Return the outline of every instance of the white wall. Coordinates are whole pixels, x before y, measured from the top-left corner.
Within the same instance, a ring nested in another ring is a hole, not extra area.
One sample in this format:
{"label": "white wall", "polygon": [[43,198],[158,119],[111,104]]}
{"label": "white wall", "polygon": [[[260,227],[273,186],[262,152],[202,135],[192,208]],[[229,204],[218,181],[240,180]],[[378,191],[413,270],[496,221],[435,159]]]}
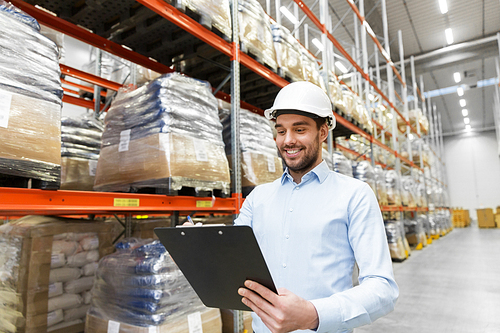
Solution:
{"label": "white wall", "polygon": [[452,207],[462,207],[470,210],[471,217],[476,219],[476,209],[481,208],[495,208],[500,205],[500,159],[498,155],[498,146],[495,131],[487,131],[478,133],[472,132],[444,138],[444,149],[445,161],[447,169],[448,190],[450,198],[450,203]]}

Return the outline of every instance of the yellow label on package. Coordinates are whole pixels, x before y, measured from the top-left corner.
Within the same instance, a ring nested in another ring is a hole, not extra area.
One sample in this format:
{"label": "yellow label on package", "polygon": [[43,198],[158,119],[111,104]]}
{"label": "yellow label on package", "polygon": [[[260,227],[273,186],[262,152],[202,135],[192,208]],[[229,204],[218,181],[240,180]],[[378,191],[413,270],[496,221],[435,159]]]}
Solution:
{"label": "yellow label on package", "polygon": [[212,201],[198,200],[196,202],[196,207],[199,208],[208,208],[212,207]]}
{"label": "yellow label on package", "polygon": [[134,199],[118,198],[114,198],[114,206],[117,207],[139,207],[139,199]]}

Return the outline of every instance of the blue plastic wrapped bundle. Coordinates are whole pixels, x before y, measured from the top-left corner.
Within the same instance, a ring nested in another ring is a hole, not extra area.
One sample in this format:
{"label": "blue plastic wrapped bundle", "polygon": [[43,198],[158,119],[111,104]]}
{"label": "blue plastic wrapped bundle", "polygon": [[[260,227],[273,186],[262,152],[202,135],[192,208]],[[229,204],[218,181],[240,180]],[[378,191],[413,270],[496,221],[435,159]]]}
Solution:
{"label": "blue plastic wrapped bundle", "polygon": [[92,293],[92,306],[88,313],[107,320],[111,320],[138,326],[156,326],[173,317],[182,315],[194,310],[203,308],[203,304],[159,241],[130,238],[122,241],[116,245],[118,252],[105,257],[100,260]]}
{"label": "blue plastic wrapped bundle", "polygon": [[102,148],[96,174],[95,189],[103,191],[133,191],[138,188],[150,187],[155,188],[164,188],[170,191],[176,191],[184,187],[193,188],[197,191],[206,191],[221,190],[224,195],[229,193],[230,176],[222,138],[222,127],[218,117],[217,102],[207,82],[196,80],[177,73],[172,73],[163,76],[133,91],[120,91],[105,118],[105,128],[102,138]]}
{"label": "blue plastic wrapped bundle", "polygon": [[369,161],[361,161],[354,165],[353,166],[353,174],[354,178],[358,179],[364,182],[365,182],[371,187],[375,194],[377,193],[376,186],[376,176],[374,172],[374,170]]}
{"label": "blue plastic wrapped bundle", "polygon": [[58,48],[52,41],[39,33],[39,27],[36,20],[4,1],[0,0],[0,147],[0,174],[36,179],[53,183],[49,188],[58,188],[60,179],[60,116],[63,92],[60,81],[60,72],[58,60]]}

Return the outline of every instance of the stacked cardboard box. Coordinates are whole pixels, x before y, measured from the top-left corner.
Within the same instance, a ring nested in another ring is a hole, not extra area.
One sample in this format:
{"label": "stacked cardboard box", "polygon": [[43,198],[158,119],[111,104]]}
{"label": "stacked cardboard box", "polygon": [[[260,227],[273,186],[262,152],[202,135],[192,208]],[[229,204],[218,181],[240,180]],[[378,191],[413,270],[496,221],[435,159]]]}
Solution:
{"label": "stacked cardboard box", "polygon": [[[22,298],[22,305],[20,309],[25,319],[25,323],[16,322],[17,331],[26,333],[48,331],[48,324],[52,324],[53,332],[80,332],[83,328],[83,323],[72,323],[75,319],[80,319],[86,313],[82,308],[83,298],[81,294],[87,288],[83,286],[90,278],[77,279],[81,276],[84,270],[91,276],[91,267],[83,268],[84,265],[88,264],[113,251],[110,231],[112,225],[99,222],[86,222],[82,220],[78,220],[39,216],[28,216],[9,224],[3,225],[0,229],[0,237],[7,242],[20,242],[19,271],[14,286],[16,291]],[[75,241],[68,241],[68,239],[85,239],[86,248],[94,250],[78,252],[83,243]],[[59,329],[57,325],[63,322],[71,324]],[[54,268],[60,264],[75,266]],[[73,295],[61,297],[60,292]]]}

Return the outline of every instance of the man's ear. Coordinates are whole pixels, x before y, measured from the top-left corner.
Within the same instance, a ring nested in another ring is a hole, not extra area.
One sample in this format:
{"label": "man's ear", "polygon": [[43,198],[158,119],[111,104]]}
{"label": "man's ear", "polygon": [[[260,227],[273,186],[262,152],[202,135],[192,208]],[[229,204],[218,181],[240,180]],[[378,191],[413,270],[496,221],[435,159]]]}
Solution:
{"label": "man's ear", "polygon": [[328,126],[325,121],[325,123],[322,124],[320,128],[320,142],[324,142],[327,139],[328,135]]}

